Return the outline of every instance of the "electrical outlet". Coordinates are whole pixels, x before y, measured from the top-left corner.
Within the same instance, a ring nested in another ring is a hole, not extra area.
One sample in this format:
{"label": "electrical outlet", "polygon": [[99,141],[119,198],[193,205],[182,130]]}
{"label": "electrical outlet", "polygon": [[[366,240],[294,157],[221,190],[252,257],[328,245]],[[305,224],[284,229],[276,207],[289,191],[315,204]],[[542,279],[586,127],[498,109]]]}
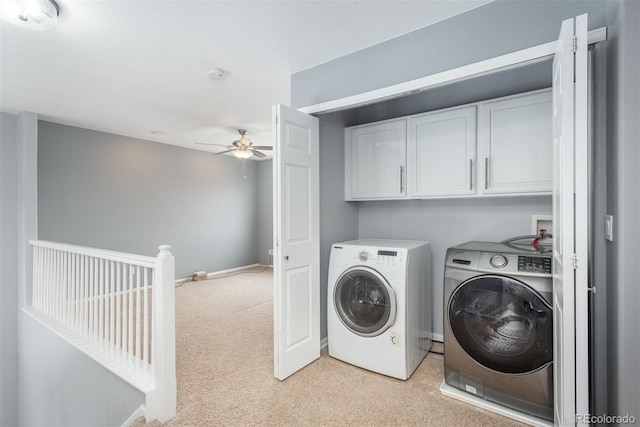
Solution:
{"label": "electrical outlet", "polygon": [[272,256],[273,256],[273,249],[269,249],[268,252],[269,255]]}
{"label": "electrical outlet", "polygon": [[606,215],[605,218],[605,239],[609,241],[613,241],[613,215]]}

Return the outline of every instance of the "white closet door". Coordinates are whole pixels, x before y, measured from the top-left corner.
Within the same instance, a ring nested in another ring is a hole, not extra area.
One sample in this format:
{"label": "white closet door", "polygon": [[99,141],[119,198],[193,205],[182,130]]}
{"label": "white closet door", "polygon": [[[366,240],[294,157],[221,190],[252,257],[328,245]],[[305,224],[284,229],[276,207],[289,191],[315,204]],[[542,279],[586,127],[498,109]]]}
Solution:
{"label": "white closet door", "polygon": [[588,238],[587,215],[588,211],[587,192],[588,173],[587,148],[587,16],[583,15],[563,22],[553,65],[553,139],[554,149],[553,216],[554,228],[553,251],[554,360],[555,425],[577,425],[576,414],[589,414],[588,398],[589,382],[588,357],[588,307],[587,302]]}
{"label": "white closet door", "polygon": [[282,380],[320,357],[320,292],[319,251],[319,123],[317,118],[277,104],[274,108],[274,263],[274,376]]}
{"label": "white closet door", "polygon": [[408,124],[408,146],[407,150],[408,176],[408,187],[409,197],[423,197],[449,195],[464,195],[475,194],[474,172],[475,168],[476,146],[476,108],[474,106],[410,117]]}

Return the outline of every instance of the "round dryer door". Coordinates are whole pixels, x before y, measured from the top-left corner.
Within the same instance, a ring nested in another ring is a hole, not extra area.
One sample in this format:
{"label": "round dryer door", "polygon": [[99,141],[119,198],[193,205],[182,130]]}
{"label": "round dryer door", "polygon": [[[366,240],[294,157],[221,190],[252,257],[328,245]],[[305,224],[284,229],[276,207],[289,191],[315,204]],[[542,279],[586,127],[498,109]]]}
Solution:
{"label": "round dryer door", "polygon": [[534,371],[551,362],[553,358],[553,322],[552,309],[542,296],[524,283],[509,277],[493,275],[485,275],[472,278],[463,283],[455,290],[450,299],[448,317],[453,334],[460,345],[474,360],[492,370],[505,373],[522,374]]}
{"label": "round dryer door", "polygon": [[393,290],[384,277],[374,270],[366,267],[354,267],[345,271],[337,281],[334,291],[334,306],[339,318],[346,327],[356,334],[367,337],[373,337],[381,334],[395,322],[396,302]]}

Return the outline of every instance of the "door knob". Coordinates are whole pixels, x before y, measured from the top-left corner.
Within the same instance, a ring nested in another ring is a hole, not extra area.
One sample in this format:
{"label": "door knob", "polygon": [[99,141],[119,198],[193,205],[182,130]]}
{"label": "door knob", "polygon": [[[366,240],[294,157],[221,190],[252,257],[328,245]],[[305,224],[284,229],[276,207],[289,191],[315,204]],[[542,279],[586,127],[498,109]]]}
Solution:
{"label": "door knob", "polygon": [[289,256],[287,255],[285,255],[284,258],[285,260],[289,260]]}

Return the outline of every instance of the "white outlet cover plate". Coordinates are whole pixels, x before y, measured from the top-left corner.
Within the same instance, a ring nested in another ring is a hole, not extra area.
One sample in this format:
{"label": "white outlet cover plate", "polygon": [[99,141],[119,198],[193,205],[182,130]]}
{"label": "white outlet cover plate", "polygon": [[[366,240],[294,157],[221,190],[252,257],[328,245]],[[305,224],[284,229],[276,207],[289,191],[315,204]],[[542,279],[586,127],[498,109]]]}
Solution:
{"label": "white outlet cover plate", "polygon": [[605,218],[605,236],[606,240],[611,241],[613,241],[613,215],[606,215]]}

